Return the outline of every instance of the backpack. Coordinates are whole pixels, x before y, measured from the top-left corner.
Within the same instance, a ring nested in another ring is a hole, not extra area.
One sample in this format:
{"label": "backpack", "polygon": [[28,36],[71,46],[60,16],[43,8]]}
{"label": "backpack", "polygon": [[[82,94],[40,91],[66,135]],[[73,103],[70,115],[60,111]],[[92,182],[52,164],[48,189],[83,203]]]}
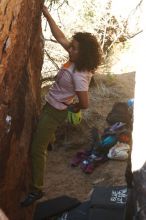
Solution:
{"label": "backpack", "polygon": [[132,114],[130,110],[129,112],[129,108],[126,102],[116,102],[113,106],[111,111],[108,114],[106,118],[107,123],[110,125],[112,125],[116,123],[117,122],[121,122],[126,123],[127,126],[131,128],[132,126]]}

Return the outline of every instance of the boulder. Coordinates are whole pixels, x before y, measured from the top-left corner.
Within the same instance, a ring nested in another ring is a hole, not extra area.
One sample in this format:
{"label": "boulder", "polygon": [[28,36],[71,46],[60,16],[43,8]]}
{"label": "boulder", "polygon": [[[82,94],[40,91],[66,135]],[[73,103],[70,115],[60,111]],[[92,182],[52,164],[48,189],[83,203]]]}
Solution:
{"label": "boulder", "polygon": [[31,175],[30,157],[29,150],[33,131],[35,127],[40,110],[40,79],[43,60],[43,41],[41,27],[41,13],[43,1],[39,0],[1,0],[0,3],[0,207],[5,212],[9,219],[14,220],[32,220],[33,206],[26,209],[20,208],[20,201],[27,192],[30,183]]}

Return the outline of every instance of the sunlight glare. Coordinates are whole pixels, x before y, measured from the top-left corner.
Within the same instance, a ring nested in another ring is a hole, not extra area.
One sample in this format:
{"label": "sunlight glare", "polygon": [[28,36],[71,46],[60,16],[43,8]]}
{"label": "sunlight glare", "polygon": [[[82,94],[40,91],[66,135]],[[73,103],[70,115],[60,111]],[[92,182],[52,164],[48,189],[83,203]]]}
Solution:
{"label": "sunlight glare", "polygon": [[146,77],[145,56],[146,46],[145,42],[146,36],[146,28],[144,23],[145,19],[144,13],[145,10],[144,9],[142,18],[143,22],[143,27],[144,27],[141,40],[139,43],[139,48],[137,51],[137,62],[136,79],[135,92],[134,111],[134,115],[133,134],[132,133],[133,140],[132,159],[132,171],[136,171],[141,169],[146,161],[146,153],[145,155],[146,149],[146,102],[145,98],[146,90]]}

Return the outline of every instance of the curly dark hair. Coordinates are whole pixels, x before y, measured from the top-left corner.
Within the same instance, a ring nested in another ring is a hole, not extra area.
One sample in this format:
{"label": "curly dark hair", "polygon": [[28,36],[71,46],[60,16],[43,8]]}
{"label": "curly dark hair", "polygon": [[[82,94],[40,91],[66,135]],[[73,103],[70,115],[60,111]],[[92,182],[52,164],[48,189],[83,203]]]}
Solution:
{"label": "curly dark hair", "polygon": [[81,71],[85,71],[85,70],[94,72],[97,67],[102,63],[102,51],[99,43],[98,42],[96,37],[90,33],[86,32],[78,32],[73,35],[73,39],[77,41],[79,44],[79,58],[75,64],[77,69],[77,70]]}

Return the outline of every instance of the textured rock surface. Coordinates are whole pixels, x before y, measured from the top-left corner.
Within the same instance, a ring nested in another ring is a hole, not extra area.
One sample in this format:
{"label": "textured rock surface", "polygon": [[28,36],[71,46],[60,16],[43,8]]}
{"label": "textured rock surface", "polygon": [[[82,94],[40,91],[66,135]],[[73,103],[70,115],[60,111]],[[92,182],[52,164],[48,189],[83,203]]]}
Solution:
{"label": "textured rock surface", "polygon": [[41,10],[43,1],[39,0],[1,0],[0,3],[0,206],[6,213],[11,220],[32,220],[32,208],[22,209],[19,202],[27,191],[29,183],[30,177],[29,146],[37,117],[39,113],[40,105],[40,75],[43,59],[43,42],[41,36]]}

